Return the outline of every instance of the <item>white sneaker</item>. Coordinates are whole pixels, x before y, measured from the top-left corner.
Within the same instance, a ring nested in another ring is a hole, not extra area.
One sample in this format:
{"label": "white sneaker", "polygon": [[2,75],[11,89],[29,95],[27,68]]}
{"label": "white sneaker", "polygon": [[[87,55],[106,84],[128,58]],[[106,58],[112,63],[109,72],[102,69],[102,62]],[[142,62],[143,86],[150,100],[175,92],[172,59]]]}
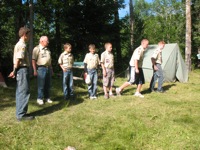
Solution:
{"label": "white sneaker", "polygon": [[119,88],[116,88],[116,94],[119,96],[121,96],[121,93]]}
{"label": "white sneaker", "polygon": [[43,105],[44,103],[45,102],[41,99],[37,99],[37,103],[40,105]]}
{"label": "white sneaker", "polygon": [[91,101],[92,100],[97,99],[97,97],[95,96],[90,96]]}
{"label": "white sneaker", "polygon": [[110,97],[114,97],[116,96],[112,93],[109,93],[109,97],[112,98]]}
{"label": "white sneaker", "polygon": [[97,97],[95,96],[93,96],[93,99],[97,99]]}
{"label": "white sneaker", "polygon": [[142,98],[144,98],[144,96],[140,93],[136,92],[134,95],[134,96]]}
{"label": "white sneaker", "polygon": [[52,100],[48,98],[47,101],[49,103],[53,103],[53,101]]}
{"label": "white sneaker", "polygon": [[75,147],[69,146],[68,147],[63,150],[76,150]]}

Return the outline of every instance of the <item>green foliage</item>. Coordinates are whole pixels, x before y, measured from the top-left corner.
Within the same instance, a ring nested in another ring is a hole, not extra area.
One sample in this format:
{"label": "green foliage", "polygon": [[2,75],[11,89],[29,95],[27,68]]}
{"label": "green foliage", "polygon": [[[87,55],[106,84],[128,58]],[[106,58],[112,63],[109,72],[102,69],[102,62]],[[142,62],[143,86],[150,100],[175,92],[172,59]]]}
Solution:
{"label": "green foliage", "polygon": [[196,52],[198,51],[196,50],[200,48],[199,44],[200,46],[200,16],[199,12],[200,8],[200,1],[196,0],[191,1],[193,2],[192,9],[192,16],[193,32],[193,42],[194,40],[193,47],[194,51]]}
{"label": "green foliage", "polygon": [[192,59],[193,65],[195,68],[198,64],[197,54],[200,52],[200,16],[199,12],[200,8],[200,1],[198,0],[192,0],[191,12],[192,14]]}
{"label": "green foliage", "polygon": [[2,0],[0,3],[1,7],[0,8],[0,34],[0,66],[6,66],[12,65],[12,62],[8,61],[8,60],[12,59],[13,50],[13,46],[16,41],[15,36],[16,38],[14,25],[15,19],[13,15],[15,10],[13,5],[11,5],[11,1],[9,0]]}
{"label": "green foliage", "polygon": [[[150,44],[157,44],[160,40],[164,40],[167,43],[178,43],[183,57],[184,59],[185,47],[185,5],[183,1],[177,0],[154,0],[153,2],[149,3],[144,0],[138,0],[134,1],[134,8],[133,12],[134,16],[134,47],[137,47],[139,45],[142,38],[146,38],[150,40]],[[200,20],[199,15],[199,8],[200,4],[198,0],[193,0],[192,3],[193,32],[192,47],[193,47],[192,52],[192,61],[194,66],[197,59],[196,55],[199,48],[199,32],[200,27],[199,24]],[[123,39],[122,40],[122,55],[125,60],[130,58],[129,56],[125,56],[127,53],[132,54],[127,48],[129,41],[128,37]],[[128,35],[130,31],[129,24],[129,15],[123,19],[124,25],[122,29],[122,32]]]}
{"label": "green foliage", "polygon": [[[88,52],[88,44],[94,43],[98,49],[102,52],[104,43],[109,41],[113,41],[114,39],[112,35],[114,34],[114,17],[115,5],[114,1],[89,1],[81,0],[83,1],[78,0],[72,1],[55,1],[51,2],[51,0],[44,1],[38,1],[35,5],[35,21],[34,25],[35,33],[35,37],[39,38],[41,34],[46,34],[51,38],[50,48],[56,50],[52,52],[57,60],[57,54],[62,52],[62,47],[58,46],[58,44],[61,45],[67,42],[71,43],[73,47],[73,52],[75,57],[78,61],[82,61],[86,52]],[[122,6],[123,1],[121,0],[119,3],[118,8],[124,7]]]}
{"label": "green foliage", "polygon": [[[127,68],[132,52],[130,49],[130,33],[129,16],[117,20],[116,16],[116,11],[124,7],[124,0],[113,1],[101,0],[38,0],[33,2],[34,18],[34,22],[33,26],[34,30],[34,46],[37,46],[40,36],[45,35],[49,36],[50,44],[49,46],[52,51],[53,61],[53,65],[57,67],[57,60],[60,54],[63,50],[63,44],[67,42],[72,44],[72,50],[76,61],[82,61],[85,55],[88,51],[88,44],[93,43],[96,45],[99,54],[104,51],[104,42],[113,42],[113,51],[116,57],[117,62],[124,62],[121,67],[116,69]],[[155,0],[150,3],[144,0],[136,0],[134,3],[134,48],[139,47],[141,39],[145,38],[150,39],[150,44],[155,44],[162,39],[168,43],[178,43],[182,53],[184,56],[185,44],[185,7],[184,2],[177,0]],[[0,54],[0,62],[3,66],[12,65],[12,54],[14,45],[18,39],[18,29],[22,26],[26,25],[29,26],[29,1],[27,0],[19,1],[5,0],[1,0],[0,15],[1,18],[0,23],[0,45],[1,49]],[[192,61],[196,60],[196,56],[200,41],[199,31],[200,27],[199,22],[199,6],[200,8],[199,0],[192,0],[192,22],[193,27],[192,32]]]}
{"label": "green foliage", "polygon": [[[103,91],[100,81],[98,88],[98,100],[88,100],[87,87],[83,81],[75,81],[75,91],[77,96],[76,101],[66,103],[63,99],[61,78],[55,76],[53,80],[52,95],[54,103],[41,106],[36,105],[37,90],[36,92],[36,79],[31,79],[31,96],[29,104],[29,112],[36,115],[36,119],[30,122],[26,121],[22,122],[17,122],[15,118],[15,82],[8,82],[9,88],[0,88],[0,148],[6,150],[15,149],[25,150],[30,149],[34,150],[43,149],[63,149],[69,145],[81,150],[103,150],[107,149],[111,150],[122,149],[133,150],[131,149],[139,150],[143,149],[147,150],[158,149],[166,150],[173,149],[200,149],[200,109],[199,111],[200,103],[198,98],[200,97],[199,76],[200,70],[196,70],[190,73],[190,79],[188,83],[164,83],[164,88],[167,93],[148,93],[149,82],[144,85],[142,91],[145,97],[144,99],[134,97],[133,94],[136,89],[135,85],[125,89],[124,93],[121,97],[117,97],[107,100],[103,99]],[[121,85],[127,79],[121,78],[117,78],[115,84],[117,86]]]}
{"label": "green foliage", "polygon": [[168,43],[180,43],[184,40],[180,38],[184,36],[184,10],[183,6],[181,2],[173,1],[165,1],[155,0],[151,5],[151,12],[147,19],[146,17],[145,23],[144,32],[144,34],[150,39],[151,39],[150,43],[158,43],[158,41],[163,40],[167,42]]}
{"label": "green foliage", "polygon": [[[62,0],[39,0],[33,1],[34,19],[33,30],[34,28],[34,36],[33,38],[35,47],[38,43],[39,39],[42,35],[48,35],[50,43],[49,46],[52,52],[53,60],[53,66],[57,66],[57,60],[60,54],[63,50],[63,45],[67,42],[72,43],[72,51],[75,57],[75,61],[83,61],[84,56],[88,50],[88,44],[94,43],[96,46],[99,54],[104,51],[104,42],[113,42],[113,49],[114,53],[120,56],[121,51],[116,52],[116,42],[120,40],[118,35],[117,30],[120,27],[121,23],[120,21],[116,21],[115,14],[117,10],[123,7],[124,0],[115,1],[99,0],[95,1],[87,0],[76,0],[74,1],[70,0],[66,1]],[[0,22],[1,27],[0,44],[3,52],[0,57],[4,59],[11,60],[12,58],[12,53],[14,45],[18,39],[17,33],[20,27],[25,25],[29,26],[29,15],[29,1],[7,1],[3,0],[0,14],[3,18]],[[9,58],[4,56],[9,53]]]}

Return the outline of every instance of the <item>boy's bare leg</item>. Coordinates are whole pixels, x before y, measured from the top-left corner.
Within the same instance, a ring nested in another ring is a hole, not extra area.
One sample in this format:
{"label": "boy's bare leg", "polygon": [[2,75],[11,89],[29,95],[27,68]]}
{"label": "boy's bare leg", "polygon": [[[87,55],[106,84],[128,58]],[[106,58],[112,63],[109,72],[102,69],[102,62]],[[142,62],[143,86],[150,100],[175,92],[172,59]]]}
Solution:
{"label": "boy's bare leg", "polygon": [[116,93],[117,95],[121,95],[122,92],[124,88],[125,88],[131,85],[129,82],[125,82],[118,88],[116,88]]}
{"label": "boy's bare leg", "polygon": [[123,89],[131,85],[130,84],[129,82],[126,82],[124,83],[119,87],[122,92],[123,90]]}
{"label": "boy's bare leg", "polygon": [[112,87],[109,87],[109,95],[112,96],[113,96],[112,89]]}
{"label": "boy's bare leg", "polygon": [[104,98],[108,99],[109,97],[107,91],[107,87],[105,86],[103,86],[104,94]]}
{"label": "boy's bare leg", "polygon": [[144,98],[144,96],[140,93],[142,86],[142,84],[138,84],[137,87],[136,91],[134,95],[135,96],[142,98]]}
{"label": "boy's bare leg", "polygon": [[105,86],[103,86],[104,94],[105,96],[107,93],[107,87]]}
{"label": "boy's bare leg", "polygon": [[142,84],[138,84],[137,87],[136,92],[140,93],[142,86]]}

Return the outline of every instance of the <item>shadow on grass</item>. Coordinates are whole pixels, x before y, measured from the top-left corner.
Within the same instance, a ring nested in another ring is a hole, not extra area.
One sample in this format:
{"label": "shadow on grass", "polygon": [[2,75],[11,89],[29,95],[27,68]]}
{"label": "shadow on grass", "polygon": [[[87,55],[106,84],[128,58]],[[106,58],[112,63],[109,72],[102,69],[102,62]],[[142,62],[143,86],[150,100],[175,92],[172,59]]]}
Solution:
{"label": "shadow on grass", "polygon": [[173,84],[163,86],[163,88],[166,92],[167,91],[172,87],[177,85],[173,83]]}
{"label": "shadow on grass", "polygon": [[11,87],[7,87],[3,88],[5,87],[0,87],[0,111],[2,111],[7,108],[10,107],[14,107],[15,105],[15,90],[14,85],[13,83]]}
{"label": "shadow on grass", "polygon": [[1,100],[0,102],[1,103],[0,106],[0,111],[4,111],[6,108],[11,107],[15,107],[16,106],[15,101],[9,102],[11,101],[7,102],[3,102],[3,104]]}
{"label": "shadow on grass", "polygon": [[[133,85],[131,85],[124,89],[122,93],[120,94],[125,95],[130,95],[134,94],[137,87],[135,84]],[[114,91],[116,94],[115,90],[117,87],[115,87]]]}
{"label": "shadow on grass", "polygon": [[[171,87],[176,86],[176,84],[172,83],[174,84],[171,84],[163,86],[163,88],[164,92],[168,91]],[[152,92],[148,89],[150,88],[146,89],[143,91],[142,92],[143,94],[147,94]],[[157,89],[158,88],[155,88],[155,92]]]}
{"label": "shadow on grass", "polygon": [[82,80],[74,80],[74,86],[76,87],[77,85],[77,87],[85,89],[86,85],[87,86],[85,82]]}
{"label": "shadow on grass", "polygon": [[[47,115],[60,110],[64,108],[80,104],[81,103],[85,100],[81,98],[80,97],[68,100],[63,100],[63,97],[61,96],[57,96],[59,97],[55,97],[55,99],[62,99],[60,100],[59,100],[57,104],[51,104],[51,106],[48,106],[48,104],[45,108],[44,106],[46,105],[39,106],[40,107],[42,108],[38,110],[30,113],[31,115],[36,116],[42,116]],[[38,106],[39,105],[35,104],[36,105]],[[54,102],[56,102],[55,100]]]}

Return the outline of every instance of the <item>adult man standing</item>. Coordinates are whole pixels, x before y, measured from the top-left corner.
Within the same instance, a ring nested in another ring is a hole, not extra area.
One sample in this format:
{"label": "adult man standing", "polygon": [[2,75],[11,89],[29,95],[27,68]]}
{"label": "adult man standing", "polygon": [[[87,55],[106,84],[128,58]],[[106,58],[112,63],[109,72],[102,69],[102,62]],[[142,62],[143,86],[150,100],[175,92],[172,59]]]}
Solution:
{"label": "adult man standing", "polygon": [[134,96],[140,97],[142,98],[144,97],[140,92],[143,84],[145,83],[144,76],[142,68],[143,60],[144,56],[144,52],[147,47],[148,47],[149,41],[147,39],[143,39],[141,42],[141,45],[137,48],[135,50],[133,53],[133,54],[129,63],[130,67],[129,72],[130,73],[129,78],[130,76],[129,80],[122,85],[118,88],[116,88],[116,91],[117,95],[121,95],[121,94],[124,89],[125,88],[133,84],[136,84],[137,86],[136,92],[135,92]]}
{"label": "adult man standing", "polygon": [[51,53],[48,47],[47,47],[49,43],[48,38],[47,36],[43,36],[40,38],[39,45],[34,48],[33,50],[32,59],[32,63],[34,72],[34,76],[37,76],[38,86],[38,93],[37,102],[39,105],[43,105],[44,103],[45,102],[52,103],[52,101],[50,98],[51,79],[52,73],[51,57]]}
{"label": "adult man standing", "polygon": [[31,115],[27,114],[28,108],[28,103],[30,95],[29,78],[29,70],[28,70],[30,65],[29,60],[29,55],[26,47],[26,43],[24,42],[28,42],[30,34],[30,29],[25,27],[21,27],[19,30],[19,35],[20,39],[16,45],[15,46],[14,50],[13,63],[14,65],[13,70],[9,75],[8,77],[15,78],[15,76],[17,81],[16,90],[16,117],[18,121],[25,120],[33,120],[34,118],[34,116],[29,116]]}
{"label": "adult man standing", "polygon": [[163,82],[164,80],[162,66],[161,68],[162,60],[162,49],[164,48],[165,44],[165,42],[164,41],[161,41],[158,43],[158,47],[154,52],[151,58],[153,70],[153,74],[150,84],[150,91],[153,92],[154,90],[155,85],[157,78],[158,80],[158,85],[157,92],[163,93],[164,91],[162,87]]}

